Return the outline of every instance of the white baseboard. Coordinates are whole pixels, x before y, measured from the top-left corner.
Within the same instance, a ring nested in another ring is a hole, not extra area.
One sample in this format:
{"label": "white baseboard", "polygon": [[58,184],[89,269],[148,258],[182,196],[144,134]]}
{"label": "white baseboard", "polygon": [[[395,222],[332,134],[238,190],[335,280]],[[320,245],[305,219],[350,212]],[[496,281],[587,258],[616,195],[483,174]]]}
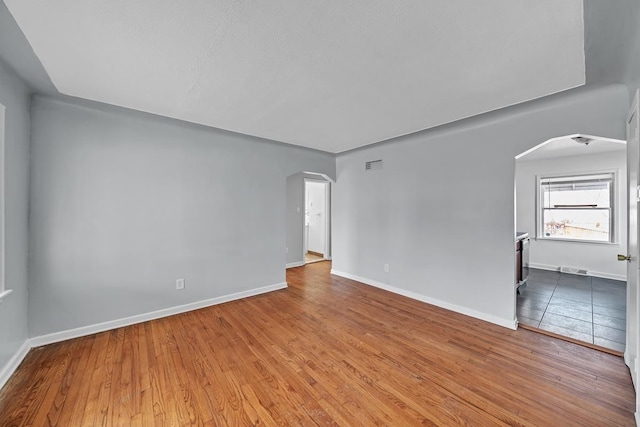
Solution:
{"label": "white baseboard", "polygon": [[561,268],[558,266],[544,264],[530,263],[529,262],[529,267],[532,268],[550,271],[554,271],[558,272]]}
{"label": "white baseboard", "polygon": [[5,366],[0,369],[0,388],[1,390],[26,356],[31,348],[30,341],[28,338],[11,358]]}
{"label": "white baseboard", "polygon": [[262,287],[205,300],[133,316],[115,320],[77,328],[31,338],[30,343],[31,347],[36,347],[101,332],[169,316],[199,309],[261,294],[277,290],[287,288],[286,282],[276,284]]}
{"label": "white baseboard", "polygon": [[621,281],[625,281],[626,283],[627,279],[626,274],[625,275],[621,275],[609,273],[593,271],[589,271],[589,276],[608,279],[616,280]]}
{"label": "white baseboard", "polygon": [[[588,276],[609,279],[623,281],[627,281],[626,275],[622,275],[603,272],[592,271],[587,269],[588,273]],[[528,265],[532,268],[551,271],[560,271],[560,266],[551,265],[543,264],[531,263]]]}
{"label": "white baseboard", "polygon": [[299,262],[294,262],[286,264],[286,269],[298,267],[306,265],[304,261],[297,261]]}
{"label": "white baseboard", "polygon": [[330,274],[332,274],[356,281],[416,300],[430,304],[452,311],[478,319],[511,329],[517,329],[517,319],[509,320],[497,317],[461,306],[443,301],[420,294],[399,288],[379,282],[348,273],[339,271],[332,269]]}

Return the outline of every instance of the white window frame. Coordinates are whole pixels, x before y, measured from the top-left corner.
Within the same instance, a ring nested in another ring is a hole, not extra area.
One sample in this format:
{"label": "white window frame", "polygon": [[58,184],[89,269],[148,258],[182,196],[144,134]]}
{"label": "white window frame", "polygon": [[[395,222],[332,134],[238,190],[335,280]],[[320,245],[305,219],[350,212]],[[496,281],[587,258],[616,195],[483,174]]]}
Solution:
{"label": "white window frame", "polygon": [[[611,169],[607,170],[591,171],[556,174],[536,175],[536,240],[552,241],[557,242],[565,242],[606,245],[614,245],[618,244],[618,224],[617,217],[619,214],[619,200],[618,196],[619,174],[619,169]],[[580,239],[572,239],[548,237],[544,235],[543,213],[542,182],[549,179],[576,178],[601,176],[604,175],[613,175],[610,198],[611,197],[609,241],[604,241]]]}
{"label": "white window frame", "polygon": [[6,169],[5,158],[5,145],[6,123],[5,106],[0,103],[0,304],[4,298],[13,291],[9,289],[6,289],[5,280],[5,238],[6,234],[5,221],[5,173]]}

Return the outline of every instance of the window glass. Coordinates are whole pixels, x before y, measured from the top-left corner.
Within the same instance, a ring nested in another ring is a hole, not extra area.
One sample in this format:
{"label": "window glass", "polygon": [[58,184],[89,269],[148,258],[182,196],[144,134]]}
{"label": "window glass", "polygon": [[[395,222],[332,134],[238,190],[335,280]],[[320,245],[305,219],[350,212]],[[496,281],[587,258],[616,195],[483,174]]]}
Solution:
{"label": "window glass", "polygon": [[563,177],[551,177],[541,178],[539,182],[540,204],[538,237],[549,239],[579,240],[605,242],[613,242],[613,197],[614,177],[613,173],[586,175]]}

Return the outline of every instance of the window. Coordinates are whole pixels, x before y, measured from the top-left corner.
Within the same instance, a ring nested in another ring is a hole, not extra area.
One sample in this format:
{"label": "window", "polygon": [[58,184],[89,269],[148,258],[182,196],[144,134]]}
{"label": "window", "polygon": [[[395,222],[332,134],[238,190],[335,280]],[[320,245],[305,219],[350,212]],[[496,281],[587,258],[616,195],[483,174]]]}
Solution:
{"label": "window", "polygon": [[598,242],[614,243],[614,202],[615,172],[566,176],[544,177],[538,177],[538,224],[537,237],[542,239]]}

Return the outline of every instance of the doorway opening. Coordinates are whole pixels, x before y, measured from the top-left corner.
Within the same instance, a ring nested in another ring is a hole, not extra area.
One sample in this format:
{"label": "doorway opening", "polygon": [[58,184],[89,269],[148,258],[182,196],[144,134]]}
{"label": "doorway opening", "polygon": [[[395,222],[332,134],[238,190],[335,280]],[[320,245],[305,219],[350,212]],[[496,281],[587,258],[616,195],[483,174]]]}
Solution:
{"label": "doorway opening", "polygon": [[[293,268],[302,266],[309,262],[331,260],[331,191],[334,181],[326,174],[303,171],[288,176],[286,180],[286,216],[285,253],[286,257],[285,268]],[[312,191],[307,191],[308,187]]]}
{"label": "doorway opening", "polygon": [[521,235],[527,233],[530,239],[528,262],[516,263],[516,272],[528,270],[528,274],[516,278],[516,315],[520,326],[620,354],[625,351],[626,335],[626,265],[617,261],[617,254],[626,251],[627,204],[626,163],[626,141],[576,134],[551,139],[517,156],[515,162],[516,255]]}
{"label": "doorway opening", "polygon": [[329,244],[330,236],[329,232],[330,228],[330,184],[328,181],[306,178],[304,179],[305,207],[305,215],[303,235],[303,244],[304,260],[305,264],[330,259],[330,253]]}

